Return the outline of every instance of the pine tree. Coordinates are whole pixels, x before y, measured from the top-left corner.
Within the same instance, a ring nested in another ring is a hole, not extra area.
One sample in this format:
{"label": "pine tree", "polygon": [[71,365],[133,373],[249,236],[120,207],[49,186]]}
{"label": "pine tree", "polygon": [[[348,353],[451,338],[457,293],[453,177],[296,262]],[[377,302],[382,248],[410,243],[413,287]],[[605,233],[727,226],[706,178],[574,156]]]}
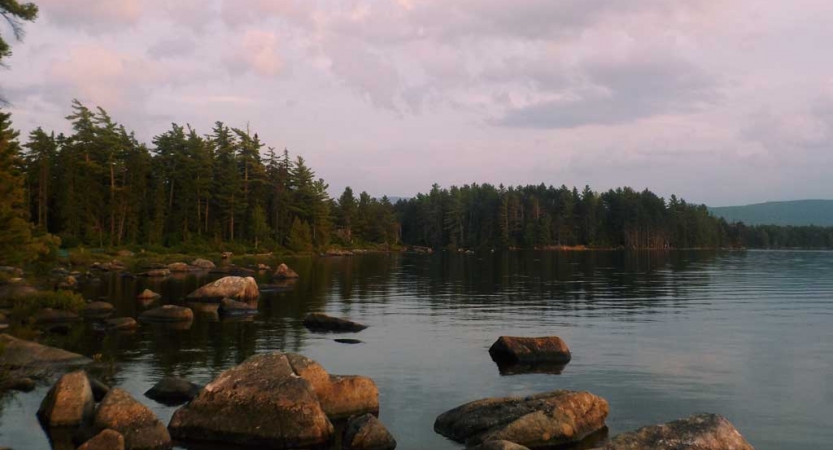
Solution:
{"label": "pine tree", "polygon": [[296,217],[292,225],[289,235],[288,244],[288,248],[296,252],[308,252],[312,250],[313,246],[312,239],[312,235],[309,224],[305,221],[303,221]]}

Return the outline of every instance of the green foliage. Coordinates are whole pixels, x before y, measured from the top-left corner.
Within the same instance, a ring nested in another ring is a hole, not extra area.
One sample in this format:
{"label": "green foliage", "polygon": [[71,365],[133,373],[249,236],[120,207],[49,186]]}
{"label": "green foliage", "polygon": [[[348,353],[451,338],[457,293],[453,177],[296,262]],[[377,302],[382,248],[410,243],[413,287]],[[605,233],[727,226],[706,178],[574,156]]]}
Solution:
{"label": "green foliage", "polygon": [[816,226],[829,227],[833,226],[833,200],[798,200],[796,201],[772,202],[742,206],[720,207],[710,208],[711,213],[730,222],[743,222],[748,225],[810,226]]}
{"label": "green foliage", "polygon": [[307,252],[311,251],[313,247],[312,242],[312,235],[309,223],[298,218],[295,218],[290,231],[288,246],[289,249],[296,252]]}
{"label": "green foliage", "polygon": [[29,317],[39,310],[45,308],[74,312],[80,312],[86,304],[85,298],[79,294],[73,291],[59,290],[57,291],[43,291],[34,295],[22,297],[11,301],[11,316],[17,318],[25,318]]}
{"label": "green foliage", "polygon": [[[16,0],[0,0],[0,13],[10,26],[15,38],[19,40],[23,37],[24,33],[22,21],[34,21],[38,13],[38,9],[36,5],[32,3],[21,3]],[[2,37],[0,37],[0,61],[5,58],[11,55],[11,49],[9,43]]]}

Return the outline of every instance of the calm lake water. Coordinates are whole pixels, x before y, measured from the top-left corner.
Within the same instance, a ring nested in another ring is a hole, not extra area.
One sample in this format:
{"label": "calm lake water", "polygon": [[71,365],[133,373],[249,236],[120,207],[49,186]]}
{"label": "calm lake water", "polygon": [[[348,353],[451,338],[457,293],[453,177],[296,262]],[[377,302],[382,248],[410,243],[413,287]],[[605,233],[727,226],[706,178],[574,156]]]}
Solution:
{"label": "calm lake water", "polygon": [[[63,336],[50,336],[51,343],[113,363],[111,383],[126,390],[148,406],[167,424],[174,410],[144,397],[143,392],[165,375],[182,376],[201,384],[255,353],[272,350],[300,352],[316,360],[332,373],[372,376],[380,389],[381,417],[404,450],[463,448],[432,432],[436,416],[465,402],[485,397],[528,394],[558,389],[587,390],[608,399],[611,409],[608,424],[612,434],[705,411],[726,415],[758,450],[827,448],[833,440],[833,252],[747,252],[597,253],[520,252],[476,255],[372,255],[287,261],[302,276],[290,292],[263,293],[255,320],[226,322],[200,314],[187,331],[146,325],[133,335],[98,334],[82,323]],[[561,374],[501,375],[486,350],[501,335],[557,335],[567,340],[574,358]],[[217,275],[159,280],[112,278],[84,290],[88,298],[104,297],[115,303],[121,315],[135,316],[143,310],[134,296],[146,287],[164,294],[161,303],[179,303],[186,294]],[[49,386],[41,386],[35,392],[5,397],[0,414],[0,445],[20,450],[50,448],[34,414]],[[365,343],[347,346],[334,342],[335,335],[309,333],[300,322],[311,311],[322,311],[365,323],[371,327],[354,336]]]}

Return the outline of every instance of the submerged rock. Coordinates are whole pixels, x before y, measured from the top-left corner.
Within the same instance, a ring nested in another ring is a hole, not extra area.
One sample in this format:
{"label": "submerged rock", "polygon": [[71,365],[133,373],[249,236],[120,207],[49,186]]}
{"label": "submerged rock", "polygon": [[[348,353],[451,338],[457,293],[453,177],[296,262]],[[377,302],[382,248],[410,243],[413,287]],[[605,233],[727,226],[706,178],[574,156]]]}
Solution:
{"label": "submerged rock", "polygon": [[284,262],[277,267],[276,271],[273,276],[273,278],[278,279],[292,279],[299,278],[299,275],[295,271],[289,268]]}
{"label": "submerged rock", "polygon": [[143,395],[165,405],[172,406],[178,405],[186,402],[194,398],[199,392],[201,387],[184,379],[175,377],[165,377],[156,384]]}
{"label": "submerged rock", "polygon": [[152,411],[137,401],[127,392],[117,388],[110,390],[96,410],[93,425],[95,430],[100,431],[111,429],[120,433],[124,438],[126,450],[150,450],[167,449],[171,447],[171,440],[170,435],[163,423],[159,421]]}
{"label": "submerged rock", "polygon": [[364,342],[363,341],[356,339],[342,338],[338,338],[340,339],[334,339],[335,342],[343,344],[351,344],[349,345],[361,344]]}
{"label": "submerged rock", "polygon": [[237,316],[256,315],[258,311],[256,306],[249,305],[248,303],[240,302],[226,298],[221,301],[219,308],[219,314],[226,316]]}
{"label": "submerged rock", "polygon": [[754,450],[737,429],[724,417],[713,414],[702,414],[664,424],[645,427],[635,431],[623,433],[610,440],[608,444],[598,448],[598,450],[640,450],[644,449],[661,450]]}
{"label": "submerged rock", "polygon": [[138,318],[143,321],[154,322],[188,322],[193,321],[194,316],[193,311],[189,308],[173,305],[166,305],[143,312]]}
{"label": "submerged rock", "polygon": [[592,434],[605,428],[605,422],[609,409],[607,401],[588,392],[555,391],[526,397],[492,398],[470,402],[440,415],[435,422],[434,427],[435,431],[453,440],[472,446],[494,440],[505,440],[531,448],[551,447],[579,442]]}
{"label": "submerged rock", "polygon": [[78,450],[125,450],[125,441],[123,436],[118,432],[110,429],[106,429],[79,447]]}
{"label": "submerged rock", "polygon": [[252,356],[240,365],[225,371],[209,384],[190,402],[176,411],[169,424],[170,431],[176,439],[186,441],[205,441],[237,445],[282,449],[309,448],[323,445],[330,441],[334,431],[332,426],[321,406],[310,382],[296,375],[285,353],[266,353]]}
{"label": "submerged rock", "polygon": [[343,434],[342,445],[342,450],[394,450],[397,444],[394,438],[386,428],[376,417],[371,414],[364,414],[366,415],[351,417],[349,420]]}
{"label": "submerged rock", "polygon": [[216,266],[212,261],[198,258],[191,262],[191,265],[204,270],[208,270],[216,268]]}
{"label": "submerged rock", "polygon": [[4,352],[0,352],[0,366],[11,368],[30,367],[53,367],[83,365],[92,362],[90,359],[78,354],[28,341],[18,339],[7,334],[0,334],[0,347],[4,348]]}
{"label": "submerged rock", "polygon": [[571,353],[565,342],[560,338],[555,336],[531,338],[502,336],[490,347],[489,352],[494,361],[509,363],[546,363],[567,364],[571,359]]}
{"label": "submerged rock", "polygon": [[250,277],[244,277],[228,276],[207,284],[188,295],[187,298],[193,301],[219,301],[224,298],[228,298],[238,300],[253,300],[258,298],[260,294],[257,284],[254,278]]}
{"label": "submerged rock", "polygon": [[309,313],[303,321],[304,326],[312,330],[339,332],[358,332],[367,328],[367,326],[341,318],[332,317],[323,313]]}
{"label": "submerged rock", "polygon": [[76,371],[64,375],[53,385],[42,402],[37,414],[44,426],[52,428],[61,427],[76,427],[85,423],[93,416],[94,406],[94,397],[86,373],[82,371]]}

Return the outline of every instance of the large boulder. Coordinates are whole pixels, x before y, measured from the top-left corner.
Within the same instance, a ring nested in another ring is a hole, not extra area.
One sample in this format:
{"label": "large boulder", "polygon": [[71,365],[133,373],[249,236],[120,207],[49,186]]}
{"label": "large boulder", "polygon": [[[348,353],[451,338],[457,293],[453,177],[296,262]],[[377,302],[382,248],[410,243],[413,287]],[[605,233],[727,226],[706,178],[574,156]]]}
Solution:
{"label": "large boulder", "polygon": [[358,332],[367,328],[367,326],[345,319],[330,316],[323,313],[310,313],[305,318],[303,322],[304,326],[311,330],[320,331],[343,332]]}
{"label": "large boulder", "polygon": [[139,317],[139,320],[150,322],[188,322],[193,321],[194,316],[193,312],[190,308],[173,305],[165,305],[160,307],[151,309],[142,313]]}
{"label": "large boulder", "polygon": [[86,304],[82,311],[82,314],[84,317],[96,319],[105,318],[113,314],[115,310],[114,306],[107,302],[100,301],[96,301]]}
{"label": "large boulder", "polygon": [[238,300],[253,300],[258,298],[260,294],[257,284],[254,278],[250,277],[244,277],[229,276],[220,279],[206,285],[189,294],[187,298],[192,301],[219,301],[224,298],[228,298]]}
{"label": "large boulder", "polygon": [[0,347],[4,348],[4,352],[0,352],[0,366],[10,368],[33,367],[51,367],[74,366],[87,364],[93,361],[82,355],[24,340],[13,337],[7,334],[0,334]]}
{"label": "large boulder", "polygon": [[386,428],[376,417],[371,414],[351,417],[348,422],[343,433],[342,444],[342,450],[394,450],[397,444],[394,438]]}
{"label": "large boulder", "polygon": [[587,392],[574,392],[561,390],[525,397],[491,398],[468,403],[440,415],[435,422],[434,427],[435,431],[453,440],[472,446],[494,440],[505,440],[531,448],[553,447],[578,442],[592,434],[605,428],[605,420],[609,411],[608,403],[603,399]]}
{"label": "large boulder", "polygon": [[640,450],[644,449],[661,450],[754,450],[737,429],[724,417],[713,414],[702,414],[664,424],[645,427],[635,431],[623,433],[615,437],[597,450]]}
{"label": "large boulder", "polygon": [[123,436],[117,431],[106,429],[79,447],[78,450],[125,450],[125,441]]}
{"label": "large boulder", "polygon": [[529,364],[546,363],[567,364],[571,359],[571,353],[565,342],[560,338],[555,336],[531,338],[502,336],[490,347],[489,352],[494,361],[506,363],[524,363]]}
{"label": "large boulder", "polygon": [[167,428],[158,419],[152,411],[137,401],[128,393],[122,389],[112,388],[108,393],[97,408],[93,423],[94,430],[101,430],[110,429],[119,432],[124,438],[126,450],[148,450],[167,449],[171,447],[171,439]]}
{"label": "large boulder", "polygon": [[286,354],[274,352],[252,356],[240,365],[225,371],[203,389],[196,398],[175,412],[169,424],[169,429],[176,440],[189,441],[205,441],[236,445],[282,449],[307,448],[321,446],[329,442],[335,430],[321,406],[310,382],[296,375]]}
{"label": "large boulder", "polygon": [[379,398],[378,389],[372,379],[367,377],[353,376],[330,375],[320,364],[302,355],[296,354],[286,354],[295,374],[310,382],[325,412],[330,419],[336,420],[359,414],[370,413],[379,413]]}
{"label": "large boulder", "polygon": [[212,261],[198,258],[191,262],[191,265],[196,267],[200,269],[207,270],[214,269],[217,267],[216,266]]}
{"label": "large boulder", "polygon": [[86,373],[82,371],[76,371],[64,375],[53,385],[43,400],[37,413],[38,417],[44,425],[50,428],[63,427],[78,427],[92,418],[95,404],[93,394]]}
{"label": "large boulder", "polygon": [[154,385],[152,388],[145,392],[145,396],[165,405],[173,406],[182,404],[193,399],[199,392],[201,388],[199,386],[184,379],[175,377],[165,377]]}
{"label": "large boulder", "polygon": [[277,267],[276,271],[273,276],[273,278],[278,279],[292,279],[299,278],[299,275],[295,271],[289,268],[284,262]]}

